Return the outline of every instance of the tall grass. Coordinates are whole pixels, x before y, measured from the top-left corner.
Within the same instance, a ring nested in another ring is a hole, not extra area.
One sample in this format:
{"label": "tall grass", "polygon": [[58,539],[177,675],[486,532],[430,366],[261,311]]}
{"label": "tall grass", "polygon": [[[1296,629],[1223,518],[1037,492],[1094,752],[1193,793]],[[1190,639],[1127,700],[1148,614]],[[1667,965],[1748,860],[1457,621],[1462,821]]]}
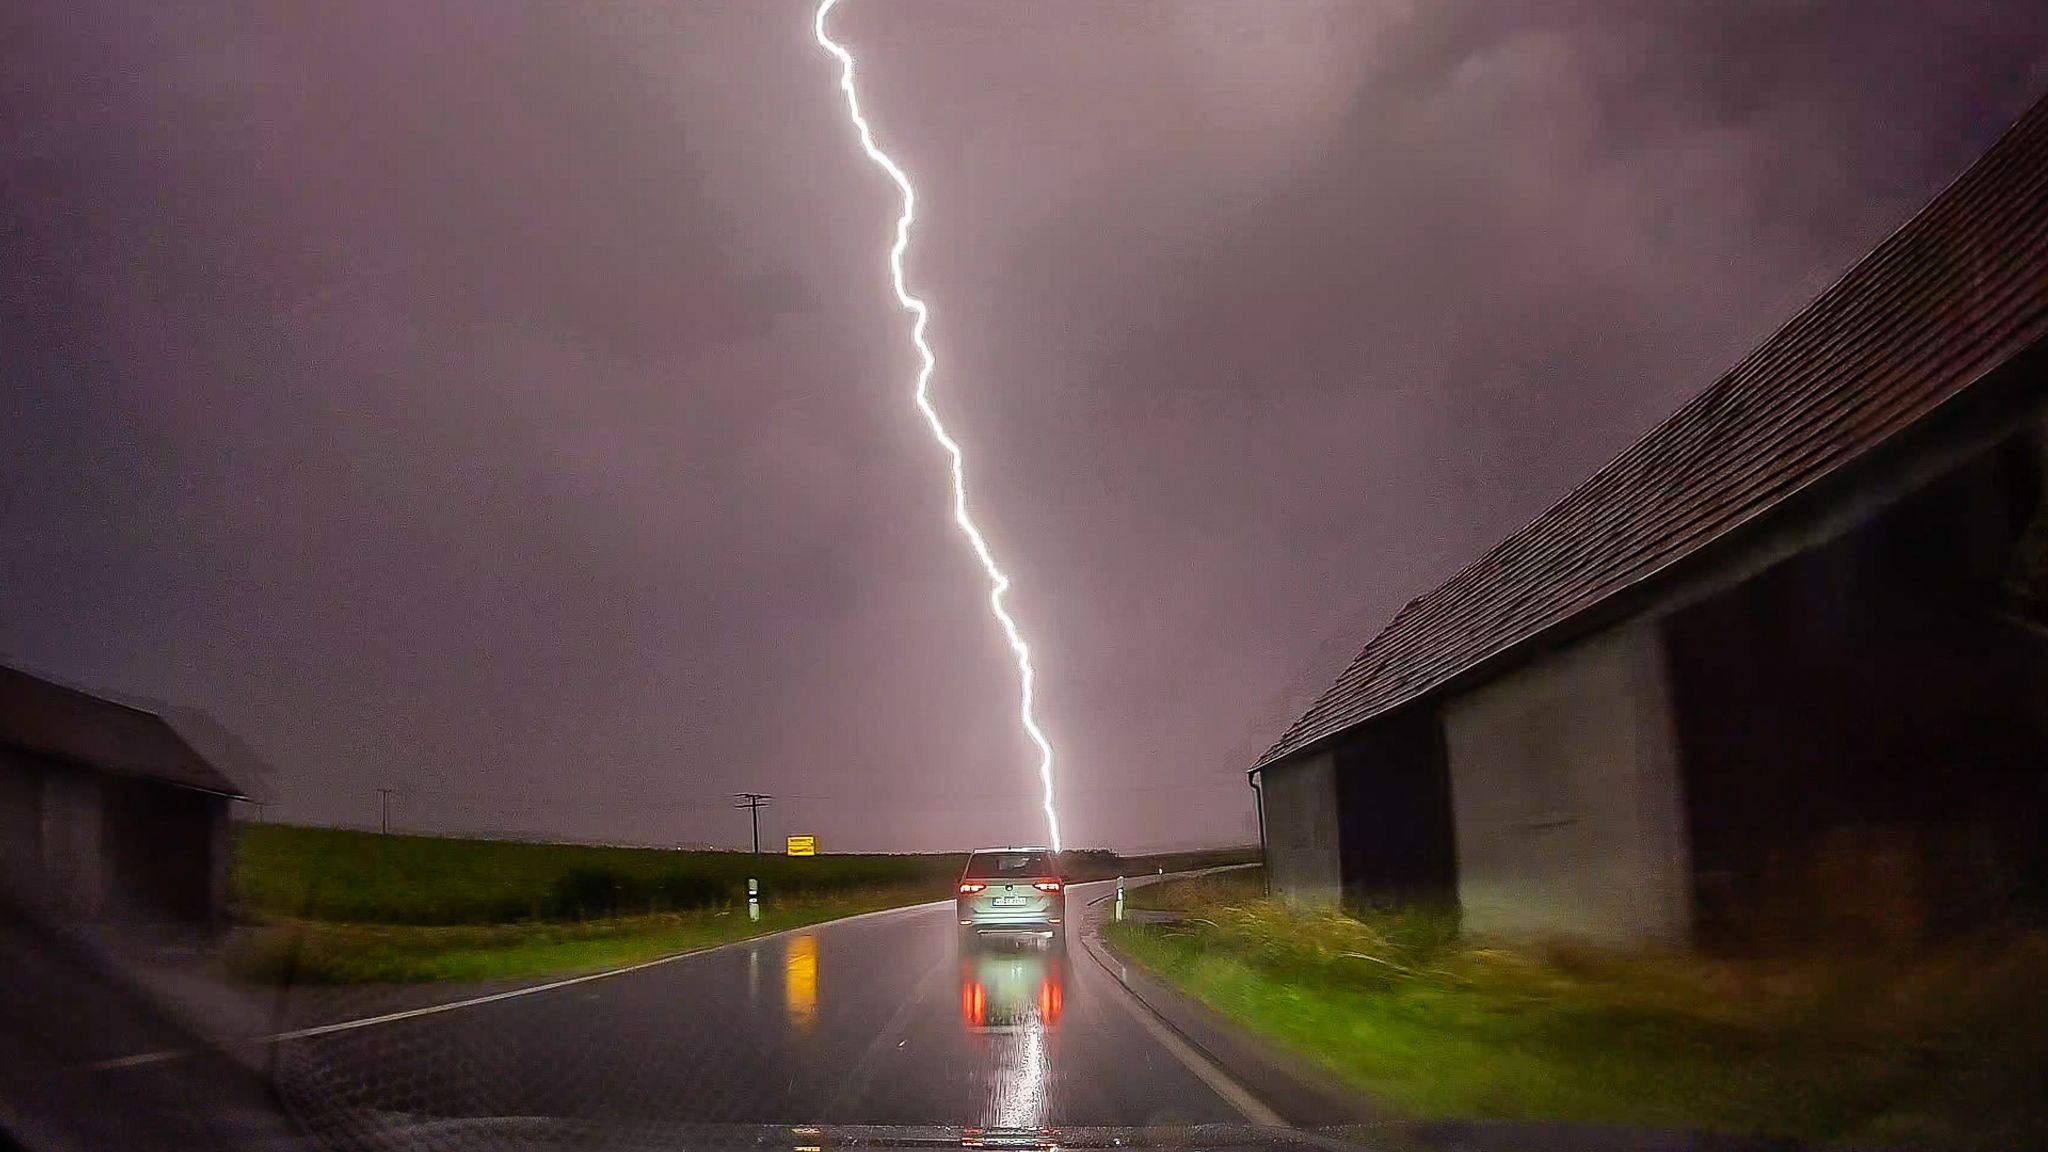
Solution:
{"label": "tall grass", "polygon": [[1178,924],[1117,924],[1111,936],[1124,950],[1219,1009],[1306,1052],[1400,1110],[1423,1116],[1472,1116],[1714,1129],[1811,1140],[1953,1147],[2044,1147],[2048,1136],[2048,933],[2018,933],[1917,957],[1822,955],[1764,961],[1549,946],[1511,946],[1461,938],[1454,914],[1425,911],[1352,915],[1295,909],[1262,899],[1241,880],[1170,886],[1149,899],[1185,912]]}

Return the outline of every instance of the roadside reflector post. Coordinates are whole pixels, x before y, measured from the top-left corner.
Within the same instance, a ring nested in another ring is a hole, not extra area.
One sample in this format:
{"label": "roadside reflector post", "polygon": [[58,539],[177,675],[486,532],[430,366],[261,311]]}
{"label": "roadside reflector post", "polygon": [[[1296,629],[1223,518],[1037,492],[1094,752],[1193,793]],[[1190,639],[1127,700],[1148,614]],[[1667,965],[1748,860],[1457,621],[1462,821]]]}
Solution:
{"label": "roadside reflector post", "polygon": [[1113,917],[1115,921],[1120,922],[1124,920],[1125,897],[1125,879],[1120,875],[1117,879]]}
{"label": "roadside reflector post", "polygon": [[761,913],[759,899],[759,889],[758,878],[749,878],[747,883],[748,887],[748,904],[750,921],[759,922]]}

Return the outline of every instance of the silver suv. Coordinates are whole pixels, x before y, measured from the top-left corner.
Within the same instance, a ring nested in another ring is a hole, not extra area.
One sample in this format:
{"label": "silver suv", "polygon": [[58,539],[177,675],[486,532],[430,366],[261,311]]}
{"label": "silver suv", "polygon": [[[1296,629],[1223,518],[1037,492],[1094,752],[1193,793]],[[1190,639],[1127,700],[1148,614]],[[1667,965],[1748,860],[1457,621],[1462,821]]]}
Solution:
{"label": "silver suv", "polygon": [[973,853],[957,885],[957,917],[963,939],[994,932],[1031,933],[1061,938],[1065,916],[1065,883],[1056,871],[1056,853],[1044,846],[982,848]]}

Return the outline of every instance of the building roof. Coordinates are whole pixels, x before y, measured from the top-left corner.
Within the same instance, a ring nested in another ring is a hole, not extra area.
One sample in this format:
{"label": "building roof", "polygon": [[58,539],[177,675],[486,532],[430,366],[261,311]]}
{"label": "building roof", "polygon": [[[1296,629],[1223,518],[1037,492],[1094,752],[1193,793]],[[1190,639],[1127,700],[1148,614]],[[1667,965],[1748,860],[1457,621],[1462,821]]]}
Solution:
{"label": "building roof", "polygon": [[0,666],[0,745],[56,757],[98,769],[236,798],[244,796],[242,790],[190,747],[161,716],[4,666]]}
{"label": "building roof", "polygon": [[2048,99],[2032,107],[1980,160],[1846,275],[1697,397],[1553,507],[1434,590],[1404,607],[1337,680],[1253,766],[1262,768],[1421,697],[1683,561],[1894,437],[2042,338],[2048,320]]}

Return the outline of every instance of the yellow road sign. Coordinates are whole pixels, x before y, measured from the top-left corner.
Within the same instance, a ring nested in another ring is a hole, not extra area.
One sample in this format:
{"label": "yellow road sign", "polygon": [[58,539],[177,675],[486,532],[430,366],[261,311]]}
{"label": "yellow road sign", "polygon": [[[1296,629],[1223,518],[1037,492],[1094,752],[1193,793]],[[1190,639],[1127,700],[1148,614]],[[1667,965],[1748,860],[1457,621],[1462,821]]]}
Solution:
{"label": "yellow road sign", "polygon": [[811,835],[792,835],[787,838],[787,855],[792,856],[813,856],[817,854],[816,837]]}

